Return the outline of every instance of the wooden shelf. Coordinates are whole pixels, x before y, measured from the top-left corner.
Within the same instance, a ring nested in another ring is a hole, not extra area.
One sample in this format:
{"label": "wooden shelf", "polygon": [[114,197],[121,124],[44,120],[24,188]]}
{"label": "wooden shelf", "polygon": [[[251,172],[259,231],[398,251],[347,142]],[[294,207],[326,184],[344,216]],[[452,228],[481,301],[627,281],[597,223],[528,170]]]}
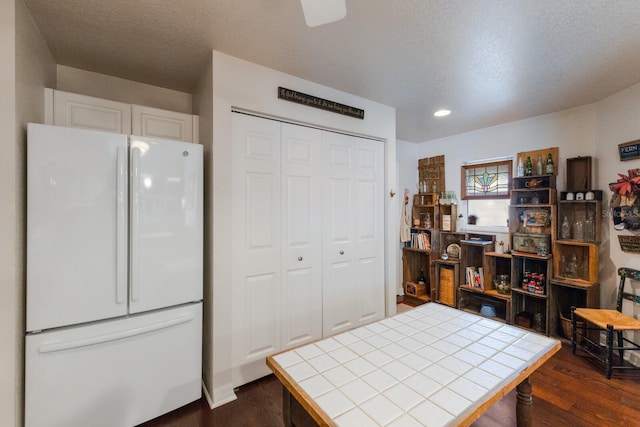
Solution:
{"label": "wooden shelf", "polygon": [[512,257],[511,253],[499,253],[491,251],[487,252],[484,253],[486,254],[484,255],[493,257],[506,258],[511,259]]}
{"label": "wooden shelf", "polygon": [[402,249],[405,251],[406,251],[422,253],[427,253],[427,254],[431,252],[431,250],[426,250],[417,248],[407,247],[406,247]]}
{"label": "wooden shelf", "polygon": [[552,255],[550,254],[545,256],[541,256],[534,253],[532,253],[517,251],[512,250],[511,253],[512,256],[516,256],[529,258],[543,260],[548,260],[552,259]]}
{"label": "wooden shelf", "polygon": [[542,299],[548,299],[548,294],[539,294],[532,292],[526,291],[520,288],[513,288],[512,286],[511,291],[513,292],[524,295]]}

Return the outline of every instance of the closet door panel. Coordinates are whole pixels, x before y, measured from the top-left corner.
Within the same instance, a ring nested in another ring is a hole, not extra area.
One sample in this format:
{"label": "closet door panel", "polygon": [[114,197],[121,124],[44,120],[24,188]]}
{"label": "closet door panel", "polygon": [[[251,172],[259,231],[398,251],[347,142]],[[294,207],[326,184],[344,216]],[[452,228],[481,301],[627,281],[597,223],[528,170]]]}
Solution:
{"label": "closet door panel", "polygon": [[359,296],[355,301],[357,325],[360,325],[384,318],[385,312],[384,303],[385,299],[384,284],[384,153],[384,143],[356,137],[351,137],[355,148],[355,170],[356,190],[355,194],[356,204],[355,222],[354,220],[357,273],[357,282],[356,289]]}
{"label": "closet door panel", "polygon": [[354,327],[356,319],[353,304],[356,297],[356,275],[354,236],[354,197],[355,185],[353,165],[354,157],[354,146],[349,136],[328,132],[323,132],[323,179],[324,183],[323,200],[323,335],[328,336]]}
{"label": "closet door panel", "polygon": [[280,212],[281,208],[280,185],[280,123],[241,114],[232,114],[232,174],[232,222],[233,233],[232,248],[232,303],[233,366],[232,379],[234,386],[241,385],[265,375],[269,372],[264,363],[264,357],[281,349],[280,330],[281,302],[281,277]]}
{"label": "closet door panel", "polygon": [[317,129],[282,123],[281,159],[282,195],[282,343],[284,348],[300,345],[322,337],[322,269],[321,198],[321,132]]}

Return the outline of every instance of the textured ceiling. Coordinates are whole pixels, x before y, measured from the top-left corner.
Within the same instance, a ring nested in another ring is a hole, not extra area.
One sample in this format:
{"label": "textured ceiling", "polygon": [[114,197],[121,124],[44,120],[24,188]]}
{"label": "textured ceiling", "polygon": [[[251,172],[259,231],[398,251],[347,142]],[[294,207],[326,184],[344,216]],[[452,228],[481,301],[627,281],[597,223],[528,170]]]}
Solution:
{"label": "textured ceiling", "polygon": [[[60,64],[190,93],[213,49],[397,108],[397,138],[408,141],[420,142],[594,102],[640,81],[640,1],[549,0],[347,0],[347,17],[341,21],[313,28],[306,27],[299,0],[24,0],[58,64]],[[454,113],[445,119],[435,119],[431,113],[444,106]]]}

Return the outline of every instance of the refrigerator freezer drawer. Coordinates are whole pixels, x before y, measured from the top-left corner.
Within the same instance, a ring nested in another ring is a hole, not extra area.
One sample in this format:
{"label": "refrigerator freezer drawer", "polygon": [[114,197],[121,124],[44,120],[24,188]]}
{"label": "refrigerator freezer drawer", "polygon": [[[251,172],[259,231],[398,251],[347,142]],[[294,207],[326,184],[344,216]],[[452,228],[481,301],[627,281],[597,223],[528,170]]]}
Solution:
{"label": "refrigerator freezer drawer", "polygon": [[202,303],[196,303],[166,310],[66,329],[30,335],[26,337],[25,426],[134,426],[198,399],[201,395],[201,367]]}

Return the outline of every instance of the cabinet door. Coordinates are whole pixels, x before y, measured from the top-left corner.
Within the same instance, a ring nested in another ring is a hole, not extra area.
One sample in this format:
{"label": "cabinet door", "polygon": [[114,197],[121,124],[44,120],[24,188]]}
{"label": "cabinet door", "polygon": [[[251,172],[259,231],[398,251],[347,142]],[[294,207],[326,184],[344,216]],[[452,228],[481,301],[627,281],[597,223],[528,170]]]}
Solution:
{"label": "cabinet door", "polygon": [[[232,194],[232,222],[233,232],[231,278],[233,308],[232,313],[233,358],[234,362],[232,381],[234,385],[240,385],[265,375],[269,372],[264,362],[264,358],[280,349],[281,289],[281,245],[280,216],[281,208],[280,185],[280,122],[240,114],[232,114]],[[223,305],[230,302],[216,302]]]}
{"label": "cabinet door", "polygon": [[61,91],[54,91],[54,125],[68,127],[91,129],[111,132],[128,134],[131,133],[131,106],[129,104]]}
{"label": "cabinet door", "polygon": [[155,137],[190,142],[199,142],[194,140],[194,116],[190,114],[181,113],[143,106],[132,105],[132,132],[134,135]]}
{"label": "cabinet door", "polygon": [[282,346],[286,348],[299,345],[322,337],[322,283],[321,270],[322,266],[321,201],[321,130],[289,124],[282,124],[281,157],[282,241]]}
{"label": "cabinet door", "polygon": [[323,132],[324,189],[323,194],[323,334],[328,336],[384,317],[384,286],[383,187],[383,144],[377,142],[330,132]]}

